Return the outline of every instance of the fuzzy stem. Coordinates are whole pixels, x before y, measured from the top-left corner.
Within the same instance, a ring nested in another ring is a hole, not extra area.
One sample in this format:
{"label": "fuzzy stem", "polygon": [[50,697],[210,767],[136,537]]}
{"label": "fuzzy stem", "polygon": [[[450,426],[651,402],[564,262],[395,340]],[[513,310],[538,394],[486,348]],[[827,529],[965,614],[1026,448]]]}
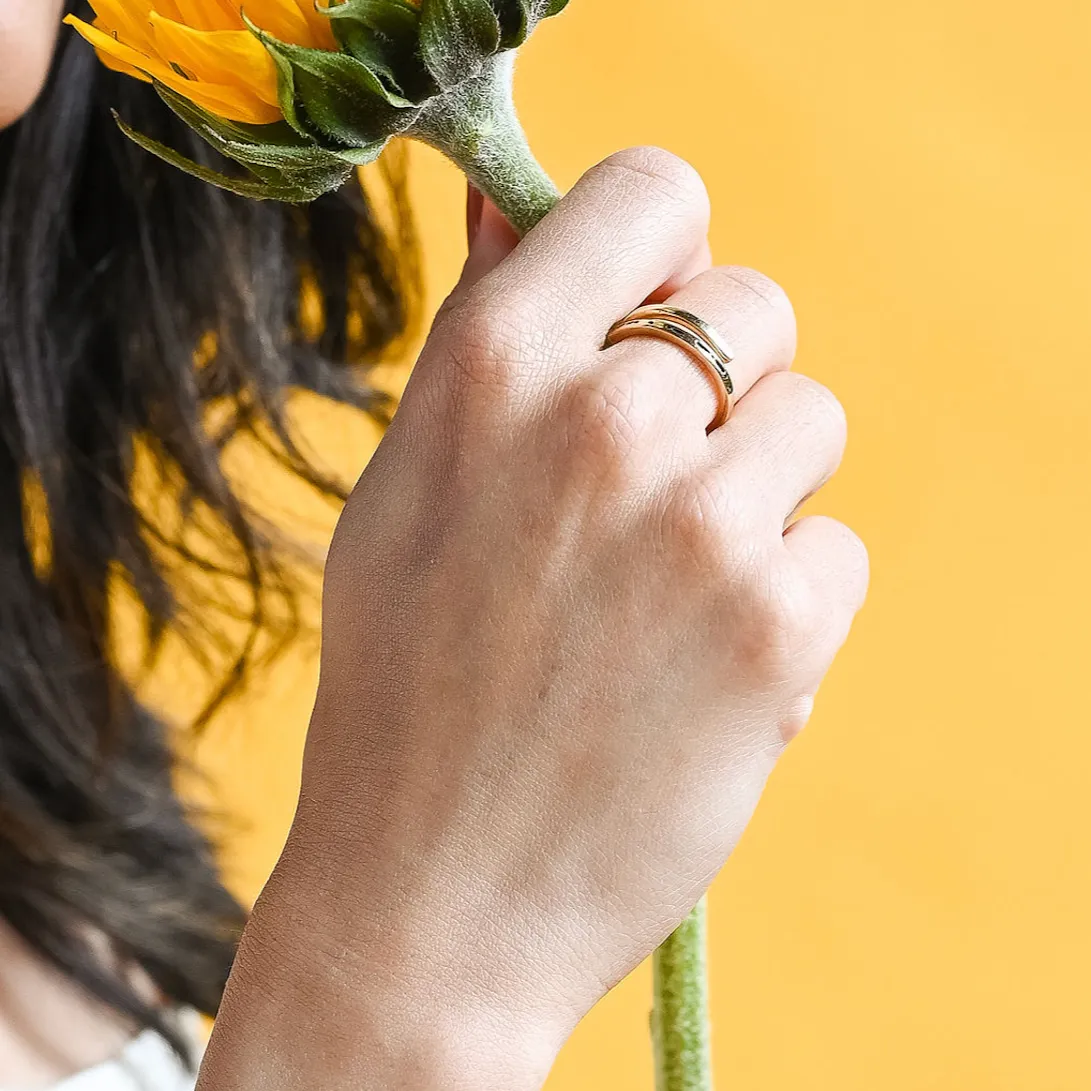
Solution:
{"label": "fuzzy stem", "polygon": [[455,162],[481,192],[491,199],[521,236],[527,232],[557,203],[560,193],[534,157],[515,112],[511,94],[514,51],[509,51],[492,58],[480,75],[435,98],[408,134],[436,148]]}
{"label": "fuzzy stem", "polygon": [[706,902],[703,897],[694,909],[653,955],[654,1003],[651,1022],[656,1074],[655,1091],[712,1091],[706,955]]}

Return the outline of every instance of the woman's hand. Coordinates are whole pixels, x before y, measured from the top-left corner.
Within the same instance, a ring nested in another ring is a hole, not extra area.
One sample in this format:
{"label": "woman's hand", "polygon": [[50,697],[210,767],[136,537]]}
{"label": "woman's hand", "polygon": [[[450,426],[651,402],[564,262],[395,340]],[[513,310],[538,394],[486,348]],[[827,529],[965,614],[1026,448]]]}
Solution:
{"label": "woman's hand", "polygon": [[[550,216],[494,268],[495,233],[472,252],[463,281],[440,313],[396,418],[346,506],[328,558],[321,682],[307,745],[300,805],[284,854],[248,929],[204,1075],[204,1090],[263,1081],[285,1087],[513,1089],[540,1085],[559,1046],[585,1011],[654,948],[693,906],[736,844],[781,750],[807,719],[816,690],[866,593],[867,559],[862,545],[844,525],[812,516],[784,528],[797,506],[837,468],[846,435],[842,409],[819,384],[788,371],[796,344],[792,308],[775,284],[745,268],[706,269],[707,196],[693,169],[660,150],[624,151],[590,171]],[[716,402],[709,380],[678,348],[643,337],[601,349],[608,326],[644,300],[676,288],[670,301],[707,319],[737,350],[732,370],[740,399],[729,422],[705,436]]]}

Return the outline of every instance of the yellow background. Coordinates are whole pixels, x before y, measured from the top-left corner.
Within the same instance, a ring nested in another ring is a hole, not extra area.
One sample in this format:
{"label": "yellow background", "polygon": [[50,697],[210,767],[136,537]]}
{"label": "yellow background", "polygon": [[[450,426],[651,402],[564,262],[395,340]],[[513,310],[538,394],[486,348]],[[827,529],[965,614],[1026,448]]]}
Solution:
{"label": "yellow background", "polygon": [[[846,464],[817,506],[851,523],[870,544],[874,570],[871,599],[821,695],[812,725],[784,760],[742,845],[710,894],[715,1065],[721,1090],[1084,1089],[1091,1085],[1091,944],[1087,937],[1091,828],[1088,656],[1091,377],[1088,368],[1091,237],[1091,9],[1084,0],[1023,4],[961,0],[893,4],[859,0],[572,0],[570,11],[536,35],[520,65],[517,94],[534,147],[562,185],[620,145],[657,142],[692,160],[714,194],[716,260],[757,266],[782,282],[795,300],[802,332],[799,367],[834,388],[847,407],[852,432]],[[313,654],[300,648],[211,730],[202,760],[242,825],[230,840],[227,864],[234,886],[251,897],[274,860],[294,801],[299,750],[314,686]],[[651,1090],[646,967],[621,986],[586,1020],[558,1062],[549,1091]],[[456,174],[426,151],[413,151],[413,184],[424,231],[430,307],[454,280],[463,249],[462,190]],[[312,407],[342,465],[362,464],[374,435],[347,415]]]}

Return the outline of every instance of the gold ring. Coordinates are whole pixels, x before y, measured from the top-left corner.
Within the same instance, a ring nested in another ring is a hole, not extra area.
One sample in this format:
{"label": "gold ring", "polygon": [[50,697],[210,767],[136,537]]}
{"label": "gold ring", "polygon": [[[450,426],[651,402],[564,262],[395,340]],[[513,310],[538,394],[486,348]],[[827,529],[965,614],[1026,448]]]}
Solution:
{"label": "gold ring", "polygon": [[705,432],[710,432],[724,423],[728,419],[734,403],[734,385],[728,368],[735,356],[714,328],[691,312],[664,304],[641,307],[622,318],[611,327],[606,336],[605,345],[610,346],[626,338],[643,335],[657,337],[685,349],[712,378],[717,396],[717,409]]}

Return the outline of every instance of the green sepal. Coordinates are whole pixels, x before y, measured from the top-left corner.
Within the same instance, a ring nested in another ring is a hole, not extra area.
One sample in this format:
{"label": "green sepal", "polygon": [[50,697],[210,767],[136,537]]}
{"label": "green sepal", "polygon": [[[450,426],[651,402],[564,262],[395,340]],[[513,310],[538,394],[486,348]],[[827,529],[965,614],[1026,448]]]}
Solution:
{"label": "green sepal", "polygon": [[251,29],[260,39],[276,63],[280,104],[286,120],[298,133],[331,140],[348,147],[367,147],[407,129],[416,118],[420,108],[390,88],[361,61],[347,54],[296,46],[278,41],[251,24]]}
{"label": "green sepal", "polygon": [[404,0],[345,0],[329,7],[317,7],[317,11],[331,19],[335,27],[340,21],[355,21],[391,39],[415,37],[420,17],[418,9]]}
{"label": "green sepal", "polygon": [[230,141],[243,144],[268,145],[295,148],[316,148],[314,141],[298,133],[290,126],[284,122],[257,125],[225,119],[204,109],[160,82],[153,80],[154,87],[161,98],[177,117],[215,146],[217,140]]}
{"label": "green sepal", "polygon": [[300,186],[309,190],[329,178],[331,189],[340,184],[344,160],[311,141],[306,141],[282,122],[265,125],[252,125],[228,120],[212,114],[157,82],[155,86],[160,96],[173,112],[216,150],[243,166],[263,181],[276,185]]}
{"label": "green sepal", "polygon": [[518,48],[527,38],[530,30],[527,5],[523,0],[493,0],[501,30],[500,46],[504,49]]}
{"label": "green sepal", "polygon": [[232,177],[197,163],[171,148],[130,128],[115,112],[114,117],[123,133],[140,147],[180,170],[198,179],[240,196],[260,200],[276,200],[288,203],[306,203],[343,184],[351,175],[353,168],[344,163],[338,178],[330,171],[322,171],[315,177],[297,176],[290,181],[285,177],[278,183],[258,178],[250,179]]}
{"label": "green sepal", "polygon": [[317,9],[330,19],[335,36],[342,49],[366,65],[391,87],[418,104],[435,94],[439,88],[423,63],[418,48],[420,14],[416,8],[402,0],[347,0],[335,6]]}
{"label": "green sepal", "polygon": [[569,0],[491,0],[498,14],[501,30],[501,48],[508,49],[517,48],[522,45],[542,19],[558,14],[565,8]]}
{"label": "green sepal", "polygon": [[364,147],[339,149],[331,153],[338,159],[355,167],[367,165],[375,161],[381,154],[388,142],[386,139]]}
{"label": "green sepal", "polygon": [[420,20],[420,48],[425,64],[442,90],[446,90],[477,75],[486,60],[500,50],[501,28],[497,13],[489,0],[422,0]]}
{"label": "green sepal", "polygon": [[397,74],[397,59],[391,56],[388,42],[366,27],[344,19],[334,26],[334,34],[343,51],[366,66],[387,87],[396,93],[401,94],[402,90]]}

